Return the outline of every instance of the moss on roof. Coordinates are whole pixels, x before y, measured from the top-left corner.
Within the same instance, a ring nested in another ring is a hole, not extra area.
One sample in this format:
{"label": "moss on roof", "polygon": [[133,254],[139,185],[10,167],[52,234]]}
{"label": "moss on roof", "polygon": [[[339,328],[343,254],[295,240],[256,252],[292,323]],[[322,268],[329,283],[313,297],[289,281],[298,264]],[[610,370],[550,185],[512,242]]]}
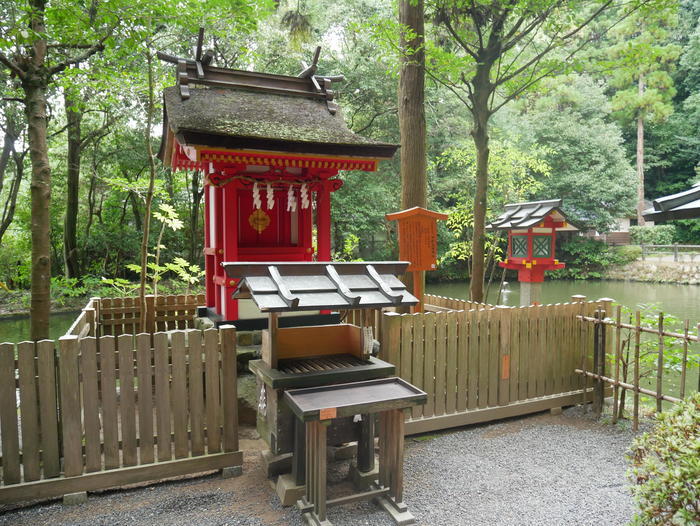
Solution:
{"label": "moss on roof", "polygon": [[320,143],[363,146],[378,145],[388,145],[355,134],[347,128],[340,111],[333,115],[329,112],[325,101],[306,98],[242,90],[206,88],[190,88],[190,99],[181,100],[178,86],[164,89],[165,109],[169,125],[175,134],[190,132],[232,137],[243,137],[300,143]]}

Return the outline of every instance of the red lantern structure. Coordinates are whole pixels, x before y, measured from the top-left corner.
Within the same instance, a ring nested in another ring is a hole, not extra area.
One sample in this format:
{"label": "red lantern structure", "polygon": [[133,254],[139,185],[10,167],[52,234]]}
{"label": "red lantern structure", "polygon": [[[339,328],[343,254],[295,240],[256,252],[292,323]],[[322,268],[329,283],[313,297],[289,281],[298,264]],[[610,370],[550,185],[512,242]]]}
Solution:
{"label": "red lantern structure", "polygon": [[571,224],[561,209],[561,199],[553,200],[519,203],[506,205],[504,213],[487,226],[488,230],[508,230],[508,241],[507,258],[498,266],[518,271],[518,279],[521,284],[521,305],[527,305],[539,301],[540,285],[544,280],[544,271],[564,268],[565,264],[555,259],[556,231],[575,231],[579,229]]}
{"label": "red lantern structure", "polygon": [[[218,68],[207,64],[208,53],[202,54],[201,45],[203,34],[201,30],[195,61],[159,54],[160,58],[177,64],[177,85],[164,90],[163,139],[159,156],[172,170],[199,170],[205,174],[205,243],[206,299],[209,317],[219,323],[260,315],[256,312],[240,312],[238,300],[231,299],[237,281],[227,278],[220,263],[242,261],[331,261],[331,194],[343,185],[337,174],[342,170],[376,171],[379,160],[392,158],[398,145],[377,142],[357,135],[347,128],[334,97],[332,82],[343,78],[315,75],[318,49],[313,64],[297,77]],[[260,328],[266,319],[260,318],[258,323],[236,322],[239,329]]]}
{"label": "red lantern structure", "polygon": [[423,312],[424,299],[423,282],[420,272],[436,269],[437,253],[437,220],[448,220],[448,215],[432,211],[417,206],[398,212],[385,215],[386,220],[394,220],[398,221],[399,247],[399,259],[410,262],[407,271],[413,272],[413,294],[418,298],[419,302],[414,308],[414,312]]}

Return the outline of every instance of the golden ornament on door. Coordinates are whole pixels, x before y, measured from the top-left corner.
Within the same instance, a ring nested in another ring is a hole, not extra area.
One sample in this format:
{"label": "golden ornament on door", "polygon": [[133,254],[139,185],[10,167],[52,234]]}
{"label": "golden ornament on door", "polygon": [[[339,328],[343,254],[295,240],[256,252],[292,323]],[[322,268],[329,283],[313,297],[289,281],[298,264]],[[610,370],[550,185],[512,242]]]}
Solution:
{"label": "golden ornament on door", "polygon": [[258,232],[258,234],[262,233],[269,225],[271,221],[270,217],[266,212],[261,209],[257,209],[249,216],[248,221],[251,227]]}

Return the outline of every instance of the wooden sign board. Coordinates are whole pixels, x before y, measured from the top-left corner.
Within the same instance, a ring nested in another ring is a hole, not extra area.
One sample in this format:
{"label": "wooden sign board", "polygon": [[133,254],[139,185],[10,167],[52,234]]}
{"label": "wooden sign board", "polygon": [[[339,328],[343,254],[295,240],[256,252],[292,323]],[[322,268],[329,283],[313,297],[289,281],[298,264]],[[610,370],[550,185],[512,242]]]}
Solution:
{"label": "wooden sign board", "polygon": [[411,272],[431,270],[435,269],[437,258],[437,220],[446,220],[449,216],[419,207],[416,207],[399,212],[386,215],[386,220],[398,220],[399,246],[399,256],[402,261],[410,261],[407,271]]}

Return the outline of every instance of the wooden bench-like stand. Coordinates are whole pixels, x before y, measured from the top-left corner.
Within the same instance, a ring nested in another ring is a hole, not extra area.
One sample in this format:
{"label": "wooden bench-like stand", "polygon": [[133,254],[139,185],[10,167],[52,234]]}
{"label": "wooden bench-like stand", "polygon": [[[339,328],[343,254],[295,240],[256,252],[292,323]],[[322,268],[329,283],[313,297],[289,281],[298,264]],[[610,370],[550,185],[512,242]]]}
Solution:
{"label": "wooden bench-like stand", "polygon": [[[426,403],[427,394],[399,378],[382,379],[286,391],[285,400],[296,416],[305,426],[305,495],[297,504],[307,524],[317,526],[332,526],[326,517],[328,507],[349,503],[368,498],[372,498],[387,511],[398,525],[413,524],[415,520],[403,502],[404,409]],[[326,428],[332,419],[361,414],[366,418],[379,412],[379,473],[377,481],[366,491],[330,500],[326,499],[327,458],[326,453]],[[295,451],[295,455],[302,453]]]}

